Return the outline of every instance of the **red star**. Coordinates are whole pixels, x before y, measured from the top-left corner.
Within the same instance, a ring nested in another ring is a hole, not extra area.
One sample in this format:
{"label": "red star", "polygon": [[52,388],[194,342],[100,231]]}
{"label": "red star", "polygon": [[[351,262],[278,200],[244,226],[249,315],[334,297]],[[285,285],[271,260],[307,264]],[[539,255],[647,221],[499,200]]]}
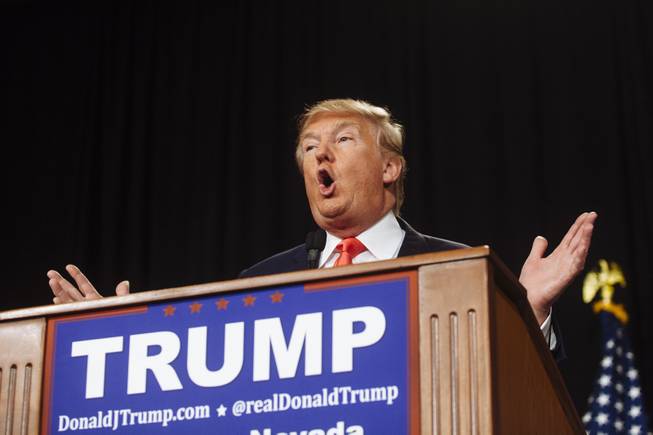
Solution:
{"label": "red star", "polygon": [[215,303],[217,307],[217,310],[226,310],[230,301],[223,298],[222,298],[215,302]]}
{"label": "red star", "polygon": [[276,291],[276,292],[270,295],[270,300],[271,298],[272,303],[280,303],[282,300],[284,296],[284,294],[278,291]]}
{"label": "red star", "polygon": [[169,305],[163,309],[165,317],[172,316],[174,313],[176,309],[174,306],[170,305]]}
{"label": "red star", "polygon": [[202,304],[197,302],[194,303],[190,305],[190,310],[191,314],[195,313],[199,313],[202,307]]}
{"label": "red star", "polygon": [[244,298],[243,297],[244,307],[253,306],[256,299],[256,297],[252,295],[249,295]]}

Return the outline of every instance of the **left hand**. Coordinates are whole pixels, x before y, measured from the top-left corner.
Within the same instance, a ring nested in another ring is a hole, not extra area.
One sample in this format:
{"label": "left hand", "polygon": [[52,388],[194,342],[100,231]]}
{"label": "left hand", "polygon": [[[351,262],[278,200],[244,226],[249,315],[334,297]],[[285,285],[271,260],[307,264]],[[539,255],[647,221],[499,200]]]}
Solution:
{"label": "left hand", "polygon": [[544,237],[538,236],[534,240],[531,251],[522,268],[519,281],[526,288],[528,300],[537,320],[540,325],[546,320],[555,301],[562,293],[565,288],[583,269],[591,241],[595,221],[598,215],[594,212],[587,212],[580,215],[576,220],[555,250],[548,256],[544,257],[548,242]]}

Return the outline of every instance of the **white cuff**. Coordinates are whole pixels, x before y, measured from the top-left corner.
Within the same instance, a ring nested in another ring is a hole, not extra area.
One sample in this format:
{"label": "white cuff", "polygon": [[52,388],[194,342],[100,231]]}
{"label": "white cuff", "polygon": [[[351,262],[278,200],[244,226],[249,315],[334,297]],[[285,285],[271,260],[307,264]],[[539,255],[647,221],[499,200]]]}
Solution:
{"label": "white cuff", "polygon": [[549,314],[545,320],[540,326],[540,328],[544,336],[545,340],[548,344],[550,350],[555,349],[557,342],[555,334],[552,327],[552,310],[550,310]]}

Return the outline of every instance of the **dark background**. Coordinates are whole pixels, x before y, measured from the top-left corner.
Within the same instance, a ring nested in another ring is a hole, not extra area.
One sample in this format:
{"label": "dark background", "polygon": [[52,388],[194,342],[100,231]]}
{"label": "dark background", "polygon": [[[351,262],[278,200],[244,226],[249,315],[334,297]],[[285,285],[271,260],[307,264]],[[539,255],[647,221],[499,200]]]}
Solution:
{"label": "dark background", "polygon": [[[3,156],[3,209],[11,223],[3,226],[2,310],[50,303],[46,270],[77,263],[107,296],[119,280],[130,279],[134,291],[228,279],[262,258],[302,242],[312,222],[293,160],[295,120],[306,104],[327,98],[355,96],[390,108],[407,129],[406,152],[409,168],[404,216],[417,230],[474,245],[490,244],[517,274],[536,234],[545,235],[554,247],[580,211],[595,210],[600,214],[587,266],[593,268],[600,257],[615,260],[624,267],[629,287],[620,293],[631,315],[630,329],[650,408],[653,397],[652,299],[653,285],[653,178],[651,174],[653,134],[653,5],[649,0],[429,0],[399,3],[395,1],[173,2],[37,2],[17,0],[0,5],[1,100],[5,110],[0,134]],[[560,365],[581,413],[598,365],[599,333],[597,320],[581,299],[579,278],[556,305],[570,357]]]}

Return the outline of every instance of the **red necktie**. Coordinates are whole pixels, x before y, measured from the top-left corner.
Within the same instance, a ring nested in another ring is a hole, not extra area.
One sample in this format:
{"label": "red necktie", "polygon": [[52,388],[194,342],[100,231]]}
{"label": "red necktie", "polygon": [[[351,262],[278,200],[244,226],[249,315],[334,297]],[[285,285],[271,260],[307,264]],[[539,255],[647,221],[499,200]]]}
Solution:
{"label": "red necktie", "polygon": [[336,250],[341,253],[334,266],[335,267],[347,265],[352,265],[352,259],[367,249],[364,244],[354,237],[350,237],[342,240],[336,247]]}

